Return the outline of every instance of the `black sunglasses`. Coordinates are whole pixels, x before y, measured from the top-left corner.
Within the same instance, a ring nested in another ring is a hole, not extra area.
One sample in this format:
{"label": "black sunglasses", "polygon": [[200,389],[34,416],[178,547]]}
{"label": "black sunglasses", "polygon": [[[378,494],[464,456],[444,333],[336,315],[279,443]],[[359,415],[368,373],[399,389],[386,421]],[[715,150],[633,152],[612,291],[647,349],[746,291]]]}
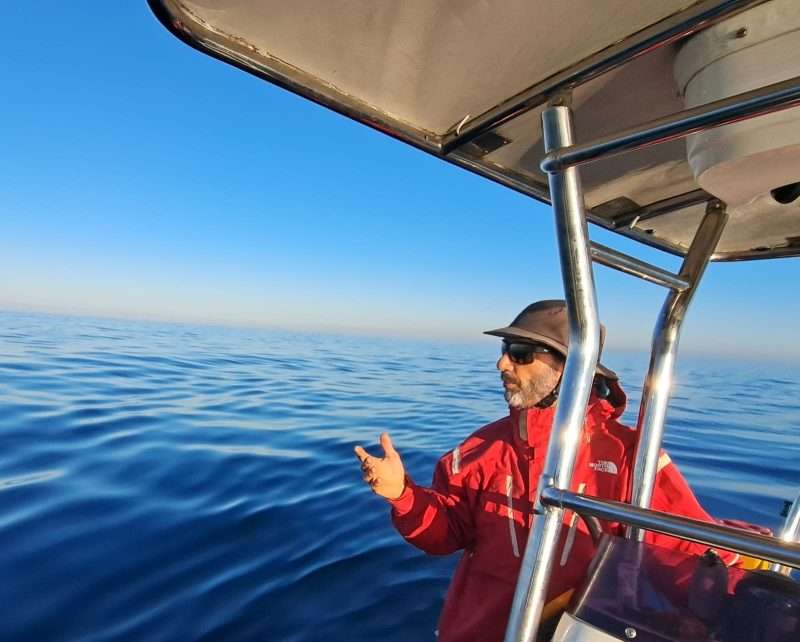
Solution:
{"label": "black sunglasses", "polygon": [[550,353],[552,349],[542,344],[537,343],[515,342],[509,342],[504,340],[501,345],[501,355],[507,355],[512,362],[519,365],[526,365],[532,363],[535,359],[537,354]]}

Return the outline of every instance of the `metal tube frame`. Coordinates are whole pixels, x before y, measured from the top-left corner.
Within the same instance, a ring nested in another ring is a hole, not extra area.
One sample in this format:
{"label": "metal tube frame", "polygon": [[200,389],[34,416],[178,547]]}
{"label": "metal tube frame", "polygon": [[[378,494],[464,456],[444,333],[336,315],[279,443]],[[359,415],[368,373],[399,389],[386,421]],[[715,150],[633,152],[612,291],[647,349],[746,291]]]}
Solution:
{"label": "metal tube frame", "polygon": [[572,510],[582,515],[591,515],[604,520],[634,524],[639,528],[679,537],[682,539],[737,552],[757,558],[800,568],[800,544],[785,541],[769,536],[662,512],[632,506],[626,503],[583,495],[560,489],[550,487],[541,490],[541,502],[547,506]]}
{"label": "metal tube frame", "polygon": [[595,242],[591,242],[591,254],[594,262],[659,285],[678,291],[683,291],[691,288],[691,282],[679,275],[674,274],[618,251]]}
{"label": "metal tube frame", "polygon": [[800,495],[795,500],[792,506],[788,512],[785,524],[780,536],[783,541],[798,541],[800,538]]}
{"label": "metal tube frame", "polygon": [[[734,117],[745,119],[800,100],[800,78],[759,91],[750,92],[610,137],[600,144],[572,146],[572,115],[568,106],[552,105],[541,114],[547,157],[541,168],[547,172],[556,222],[562,273],[570,321],[570,343],[562,386],[564,392],[558,407],[534,507],[535,517],[519,576],[504,642],[532,642],[537,635],[564,508],[630,524],[629,535],[641,540],[646,529],[737,551],[800,568],[800,545],[648,510],[654,485],[673,370],[683,318],[727,222],[726,206],[716,199],[710,202],[677,278],[690,284],[686,289],[675,288],[667,297],[654,331],[653,350],[638,420],[640,435],[634,468],[632,505],[578,496],[568,490],[599,346],[599,328],[591,267],[585,209],[576,164],[646,144],[653,144],[728,122]],[[627,266],[634,273],[643,270]]]}
{"label": "metal tube frame", "polygon": [[[681,329],[688,308],[721,235],[728,217],[725,207],[719,200],[710,201],[678,275],[690,284],[690,288],[669,293],[663,305],[654,329],[650,363],[644,383],[637,424],[639,438],[636,449],[631,485],[632,491],[631,504],[645,509],[650,506],[657,470]],[[628,536],[642,541],[645,533],[640,529],[628,529]]]}
{"label": "metal tube frame", "polygon": [[[800,541],[800,494],[795,500],[788,512],[785,523],[780,535],[780,540],[784,542],[791,543]],[[788,573],[789,569],[780,563],[774,562],[770,566],[771,570],[781,573]]]}
{"label": "metal tube frame", "polygon": [[447,155],[482,135],[495,129],[540,105],[559,92],[568,91],[660,47],[667,45],[720,21],[727,19],[752,7],[762,4],[765,0],[703,0],[689,7],[582,61],[573,67],[563,71],[524,91],[492,109],[468,121],[461,129],[454,128],[443,137],[440,143],[442,155]]}
{"label": "metal tube frame", "polygon": [[707,202],[713,198],[709,193],[701,189],[697,189],[690,192],[670,197],[642,207],[634,211],[614,217],[611,223],[612,229],[634,226],[639,223],[685,208]]}
{"label": "metal tube frame", "polygon": [[795,77],[663,117],[595,140],[547,153],[540,165],[543,171],[552,172],[563,168],[594,161],[600,158],[684,137],[696,132],[792,107],[800,103],[800,77]]}
{"label": "metal tube frame", "polygon": [[[555,216],[557,237],[569,324],[570,342],[563,375],[560,400],[555,415],[542,475],[538,485],[539,490],[552,486],[561,489],[569,488],[600,348],[600,331],[582,190],[577,169],[571,168],[548,176]],[[533,528],[526,545],[505,637],[506,642],[533,642],[537,633],[563,517],[563,508],[545,507],[537,497],[534,506]],[[542,121],[546,150],[558,149],[572,144],[573,131],[571,110],[566,105],[551,106],[542,113]]]}
{"label": "metal tube frame", "polygon": [[[689,124],[698,129],[730,121],[732,113],[743,119],[764,112],[764,104],[778,105],[773,91],[754,98],[744,105],[716,103],[688,118],[686,113],[652,124],[653,128],[609,137],[610,143],[597,147],[572,145],[572,111],[564,104],[554,104],[543,112],[542,121],[547,162],[541,166],[547,172],[555,218],[562,273],[570,323],[570,343],[562,386],[562,392],[534,505],[535,518],[522,563],[505,638],[505,642],[533,642],[538,630],[565,506],[563,502],[543,502],[542,497],[555,492],[568,493],[579,439],[599,351],[599,326],[583,197],[579,177],[571,151],[582,148],[591,159],[630,148],[634,144],[651,144],[694,131]],[[654,333],[653,352],[639,416],[640,439],[634,469],[634,496],[623,521],[635,527],[628,534],[643,539],[643,528],[662,527],[646,520],[654,483],[668,399],[681,325],[687,309],[727,221],[727,213],[723,204],[714,198],[709,204],[678,276],[681,282],[667,297]],[[693,539],[697,531],[686,530],[681,518],[671,517],[677,520],[667,524],[666,533]],[[729,532],[713,532],[710,541],[732,542],[734,551],[742,542]],[[635,274],[645,273],[658,283],[652,266],[626,265]],[[785,561],[785,556],[773,556],[766,559]],[[791,87],[800,100],[800,87]],[[781,100],[788,100],[784,86]],[[683,281],[690,286],[682,290]]]}

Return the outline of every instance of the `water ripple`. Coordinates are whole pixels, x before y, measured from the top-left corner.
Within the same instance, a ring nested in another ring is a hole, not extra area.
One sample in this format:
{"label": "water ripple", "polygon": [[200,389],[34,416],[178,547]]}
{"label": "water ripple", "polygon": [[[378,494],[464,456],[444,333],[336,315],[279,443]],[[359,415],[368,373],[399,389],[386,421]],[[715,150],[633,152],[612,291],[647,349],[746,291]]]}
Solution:
{"label": "water ripple", "polygon": [[43,471],[6,479],[0,479],[0,492],[14,487],[45,482],[59,477],[63,475],[63,471],[57,470]]}
{"label": "water ripple", "polygon": [[[505,412],[495,369],[495,344],[449,346],[423,342],[0,313],[0,428],[5,452],[0,464],[0,604],[14,604],[0,628],[0,640],[168,640],[383,641],[431,640],[455,558],[429,558],[404,543],[390,527],[387,504],[364,488],[352,449],[359,442],[376,451],[378,434],[389,430],[411,476],[429,481],[436,459],[475,429]],[[780,505],[799,490],[796,462],[800,460],[800,376],[797,369],[687,362],[678,371],[665,444],[704,502],[714,513],[778,526]],[[646,358],[608,358],[632,396],[625,420],[635,421]]]}

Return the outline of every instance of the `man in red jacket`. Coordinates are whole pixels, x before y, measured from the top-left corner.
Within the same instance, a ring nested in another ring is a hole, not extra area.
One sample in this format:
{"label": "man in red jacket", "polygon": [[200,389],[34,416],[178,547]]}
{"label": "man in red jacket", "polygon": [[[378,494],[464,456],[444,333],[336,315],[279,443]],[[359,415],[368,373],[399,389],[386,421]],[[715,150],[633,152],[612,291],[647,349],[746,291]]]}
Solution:
{"label": "man in red jacket", "polygon": [[[497,362],[510,411],[508,415],[478,430],[437,462],[431,487],[419,486],[406,475],[402,462],[387,433],[380,436],[384,457],[370,456],[360,445],[355,450],[362,466],[364,480],[392,505],[392,522],[406,540],[429,554],[442,555],[464,550],[450,586],[439,622],[439,642],[502,641],[522,557],[533,517],[532,508],[547,449],[568,344],[568,326],[564,301],[539,301],[525,308],[509,326],[486,333],[503,338],[501,358]],[[609,499],[627,500],[637,433],[617,421],[625,408],[626,398],[614,373],[598,363],[594,390],[589,401],[583,434],[573,473],[572,491]],[[580,585],[596,547],[584,522],[567,511],[549,588],[548,601]],[[661,454],[652,508],[712,522],[668,456]],[[706,547],[649,532],[647,542],[702,555]],[[720,553],[727,565],[736,562],[735,554]],[[619,524],[603,524],[606,532],[619,532]],[[601,327],[601,346],[605,330]]]}

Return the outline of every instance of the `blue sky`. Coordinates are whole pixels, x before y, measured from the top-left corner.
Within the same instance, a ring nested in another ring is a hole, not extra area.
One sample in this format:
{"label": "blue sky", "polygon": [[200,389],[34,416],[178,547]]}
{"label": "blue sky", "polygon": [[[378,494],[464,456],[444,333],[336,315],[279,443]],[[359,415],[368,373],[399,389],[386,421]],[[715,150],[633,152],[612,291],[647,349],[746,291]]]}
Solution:
{"label": "blue sky", "polygon": [[[141,1],[102,3],[79,0],[72,2],[13,3],[4,9],[0,102],[0,272],[0,309],[26,309],[167,320],[407,334],[462,339],[509,321],[529,300],[561,296],[552,218],[546,207],[394,141],[188,48],[164,30]],[[688,351],[798,358],[795,326],[800,306],[793,293],[797,259],[712,266],[687,321],[682,343]],[[612,349],[645,348],[665,291],[598,267],[599,303]],[[637,254],[672,270],[678,266],[675,258],[648,249]],[[636,250],[613,235],[592,228],[593,238],[627,251]]]}

